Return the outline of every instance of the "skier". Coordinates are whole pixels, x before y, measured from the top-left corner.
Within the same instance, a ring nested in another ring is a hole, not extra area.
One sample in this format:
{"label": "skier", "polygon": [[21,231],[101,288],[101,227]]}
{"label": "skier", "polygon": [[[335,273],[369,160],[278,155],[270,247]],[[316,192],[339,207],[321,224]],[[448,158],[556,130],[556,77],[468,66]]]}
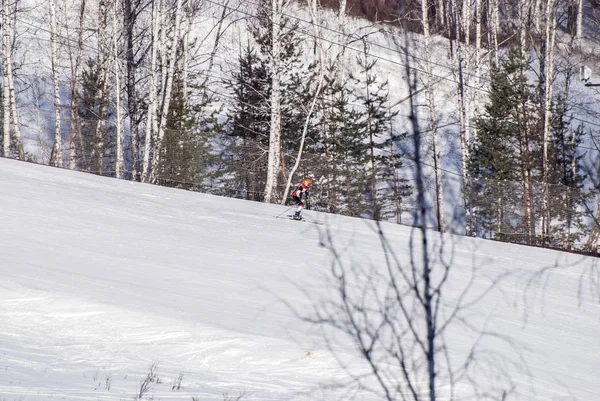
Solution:
{"label": "skier", "polygon": [[293,216],[293,220],[302,220],[301,212],[304,207],[303,196],[306,201],[308,201],[309,194],[308,190],[310,185],[312,184],[312,180],[310,178],[306,178],[292,193],[292,198],[298,206],[296,211]]}

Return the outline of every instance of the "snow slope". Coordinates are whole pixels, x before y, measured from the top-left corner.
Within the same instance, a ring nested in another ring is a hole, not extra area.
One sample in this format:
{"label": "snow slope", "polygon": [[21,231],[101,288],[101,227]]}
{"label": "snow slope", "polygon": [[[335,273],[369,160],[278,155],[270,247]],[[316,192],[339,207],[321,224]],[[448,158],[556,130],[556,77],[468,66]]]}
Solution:
{"label": "snow slope", "polygon": [[[2,159],[0,163],[0,400],[108,400],[131,399],[138,394],[153,362],[159,382],[152,384],[142,398],[216,400],[245,393],[243,400],[319,400],[348,399],[348,392],[330,385],[347,378],[316,328],[300,321],[284,304],[284,300],[307,312],[310,304],[302,289],[309,289],[318,297],[328,293],[319,289],[329,268],[330,255],[319,244],[319,231],[326,227],[274,218],[286,208],[123,181]],[[451,277],[449,297],[467,283],[473,263],[484,265],[485,273],[475,287],[485,284],[486,277],[507,271],[520,272],[472,310],[473,322],[481,320],[523,343],[523,355],[505,355],[516,363],[511,375],[517,389],[508,399],[531,400],[561,399],[600,400],[600,304],[589,279],[597,270],[595,259],[525,247],[447,236],[457,273]],[[383,261],[371,222],[339,216],[320,215],[307,210],[307,218],[326,222],[339,244],[350,244],[349,258],[376,265]],[[401,258],[407,258],[411,228],[389,224],[385,230]],[[559,267],[526,290],[526,279],[547,266]],[[351,359],[354,351],[348,342],[335,343],[336,356]],[[467,341],[459,332],[453,332],[447,341],[460,352]],[[352,392],[360,400],[379,399],[373,394]]]}

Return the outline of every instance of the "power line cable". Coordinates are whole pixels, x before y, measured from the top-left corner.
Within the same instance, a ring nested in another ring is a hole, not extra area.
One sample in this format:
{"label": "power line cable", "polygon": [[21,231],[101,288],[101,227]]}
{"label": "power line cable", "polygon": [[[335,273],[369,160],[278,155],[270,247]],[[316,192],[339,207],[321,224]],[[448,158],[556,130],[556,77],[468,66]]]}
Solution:
{"label": "power line cable", "polygon": [[[332,40],[322,38],[318,38],[313,34],[299,29],[303,35],[316,39],[323,40],[329,43],[341,46],[345,46],[345,48],[361,54],[365,54],[364,50],[348,46]],[[212,0],[205,0],[213,4],[230,10],[256,19],[257,15],[223,4],[218,3]],[[457,84],[460,83],[452,78],[430,73],[421,69],[414,67],[409,67],[431,76]],[[367,52],[365,53],[374,58],[404,67],[406,64]],[[20,18],[16,18],[20,22],[43,31],[50,33],[48,29],[24,20]],[[594,126],[600,127],[600,124],[587,120],[578,117],[572,116],[572,119],[581,122]],[[227,79],[225,77],[217,76],[203,72],[199,75],[219,80]],[[398,52],[400,50],[387,47],[369,41],[365,41],[371,45],[375,45],[387,50]],[[464,84],[463,85],[485,93],[489,96],[490,92],[486,89]],[[69,42],[76,42],[77,48],[80,46],[79,42],[63,35],[57,35]],[[284,15],[290,18],[294,18],[302,22],[312,23],[298,17],[284,13]],[[317,26],[336,33],[343,33],[320,24],[316,24]],[[82,44],[82,46],[97,51],[98,49],[90,45]],[[115,54],[111,56],[121,59],[121,61],[126,61],[126,59]],[[223,97],[233,97],[224,95],[211,90],[212,93],[218,94]],[[256,2],[248,1],[248,3],[258,6]],[[426,61],[425,59],[409,55],[411,57]],[[63,45],[71,48],[73,47],[65,43]],[[490,82],[488,78],[483,78],[484,81]],[[432,63],[435,65],[442,65],[437,63]],[[461,125],[457,121],[456,126]],[[470,129],[474,126],[466,126]],[[400,52],[402,55],[406,53]],[[112,66],[108,70],[112,70]],[[45,39],[36,38],[40,40]]]}
{"label": "power line cable", "polygon": [[[315,34],[298,29],[303,34],[317,40],[322,40],[331,44],[342,46],[346,49],[362,54],[366,54],[373,58],[391,63],[399,66],[406,67],[406,64],[359,49],[325,38],[317,38]],[[438,75],[413,66],[408,66],[409,68],[439,79],[449,81],[455,84],[459,85],[460,83],[451,77]],[[406,55],[412,58],[427,62],[426,59],[409,54],[398,49],[394,49],[378,44],[378,43],[364,40],[366,43],[387,50]],[[239,10],[225,4],[218,3],[213,0],[205,0],[208,2],[223,7],[250,17],[256,18],[258,16],[249,12]],[[474,86],[469,84],[461,83],[465,87],[471,88],[489,95],[492,94],[488,89]],[[600,127],[600,123],[597,123],[577,117],[572,117],[573,119],[593,126]],[[290,14],[282,13],[285,16],[308,24],[312,23],[301,18]],[[486,77],[480,76],[467,72],[466,74],[480,79],[491,84],[491,79]],[[343,34],[343,32],[315,23],[315,25],[335,33]],[[442,66],[451,70],[453,67],[448,67],[441,64],[430,61],[433,65]],[[245,2],[258,6],[258,4],[249,0]],[[573,107],[585,110],[582,106],[572,105]]]}

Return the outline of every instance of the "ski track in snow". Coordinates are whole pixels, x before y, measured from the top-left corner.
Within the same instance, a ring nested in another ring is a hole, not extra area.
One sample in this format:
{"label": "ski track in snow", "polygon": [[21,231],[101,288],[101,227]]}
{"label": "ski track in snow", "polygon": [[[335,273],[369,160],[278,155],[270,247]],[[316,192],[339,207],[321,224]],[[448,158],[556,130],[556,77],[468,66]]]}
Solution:
{"label": "ski track in snow", "polygon": [[[160,383],[154,383],[143,399],[182,400],[222,400],[225,393],[234,396],[245,393],[243,400],[345,400],[352,391],[330,386],[347,379],[317,329],[299,321],[281,301],[285,299],[303,312],[311,307],[302,290],[318,295],[331,260],[326,250],[319,246],[319,230],[330,229],[353,262],[376,265],[384,260],[372,222],[305,211],[306,218],[325,222],[325,227],[276,219],[284,207],[219,197],[106,178],[0,159],[0,400],[102,400],[133,399],[154,361]],[[518,389],[511,400],[600,400],[600,305],[587,288],[586,273],[597,268],[596,259],[545,250],[446,235],[448,258],[458,267],[446,290],[446,297],[459,297],[474,265],[486,266],[473,284],[474,295],[486,289],[498,274],[510,271],[512,276],[472,311],[472,321],[514,337],[523,347],[524,365],[507,347],[489,342],[514,363],[512,377]],[[385,224],[385,228],[401,262],[408,262],[411,228]],[[450,330],[447,340],[458,353],[468,353],[470,343],[461,330]],[[338,356],[354,362],[350,343],[334,343]],[[538,269],[561,265],[528,286],[528,280]],[[380,399],[369,393],[358,393],[357,400]],[[481,377],[481,386],[494,386],[494,380]],[[171,390],[180,374],[182,378],[180,391]],[[579,284],[584,279],[584,293],[578,298]]]}

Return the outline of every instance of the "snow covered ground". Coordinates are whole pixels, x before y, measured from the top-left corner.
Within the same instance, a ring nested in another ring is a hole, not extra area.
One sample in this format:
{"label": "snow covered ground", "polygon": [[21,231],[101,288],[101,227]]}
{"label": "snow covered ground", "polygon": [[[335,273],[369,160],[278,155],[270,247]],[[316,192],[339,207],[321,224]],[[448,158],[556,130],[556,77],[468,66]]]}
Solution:
{"label": "snow covered ground", "polygon": [[[349,400],[349,393],[330,385],[346,378],[317,329],[297,319],[283,301],[308,312],[310,303],[301,289],[318,291],[331,262],[327,250],[319,246],[319,230],[329,228],[339,244],[349,244],[349,258],[376,265],[384,260],[370,221],[306,212],[307,219],[326,222],[322,226],[274,218],[286,208],[94,176],[0,158],[0,400],[126,400],[139,396],[150,370],[160,379],[141,393],[143,399],[219,400],[244,394],[243,400]],[[600,400],[600,306],[597,292],[597,259],[539,249],[449,236],[448,256],[457,268],[451,278],[449,297],[468,282],[473,265],[482,265],[484,272],[475,286],[485,285],[485,279],[507,271],[518,272],[471,310],[472,321],[485,320],[489,326],[516,339],[522,346],[522,355],[506,354],[516,368],[507,367],[516,386],[508,400]],[[411,228],[388,224],[385,231],[401,258],[407,258]],[[448,339],[450,346],[460,350],[468,341],[458,332],[452,332]],[[337,356],[352,358],[353,349],[346,341],[335,344]],[[527,288],[528,279],[545,267],[557,266]],[[374,394],[354,393],[358,400],[378,399]]]}

